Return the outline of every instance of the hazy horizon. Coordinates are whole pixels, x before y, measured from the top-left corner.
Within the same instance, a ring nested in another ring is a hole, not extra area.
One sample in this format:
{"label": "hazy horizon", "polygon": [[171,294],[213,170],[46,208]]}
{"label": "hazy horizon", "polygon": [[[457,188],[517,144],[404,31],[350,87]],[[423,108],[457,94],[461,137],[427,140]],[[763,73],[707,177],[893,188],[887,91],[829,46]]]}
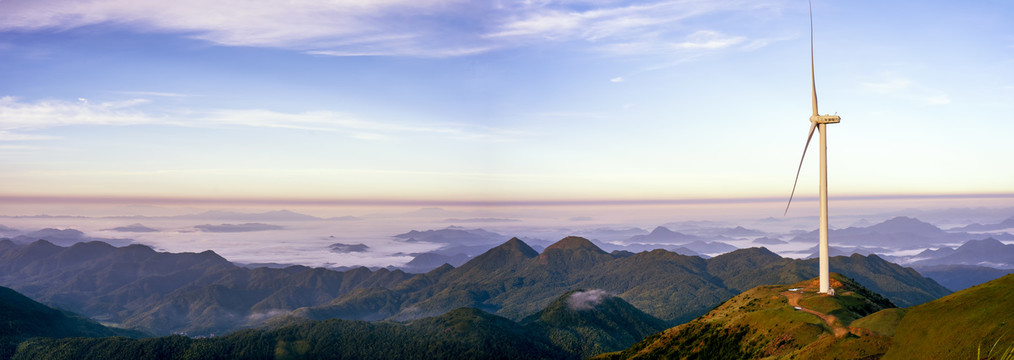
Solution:
{"label": "hazy horizon", "polygon": [[[805,198],[795,200],[789,214],[782,217],[785,199],[735,201],[649,204],[474,206],[438,206],[422,207],[410,205],[350,206],[279,207],[275,204],[255,206],[219,206],[204,204],[186,206],[94,204],[38,204],[26,206],[4,202],[0,208],[0,224],[10,230],[0,237],[11,237],[47,228],[80,230],[89,238],[110,239],[119,247],[131,242],[149,245],[160,251],[179,252],[215,251],[229,260],[240,263],[275,263],[330,267],[351,266],[387,267],[402,266],[418,254],[456,244],[401,241],[393,236],[414,230],[422,231],[452,228],[482,229],[510,237],[526,239],[536,246],[544,246],[570,235],[582,236],[599,242],[624,246],[632,235],[646,234],[658,226],[693,234],[699,231],[706,233],[740,226],[786,241],[799,232],[816,230],[815,199]],[[945,229],[977,223],[993,224],[1014,216],[1014,199],[1007,197],[963,198],[924,198],[840,200],[831,203],[831,227],[836,230],[852,226],[864,227],[898,216],[913,217]],[[741,248],[764,246],[786,257],[804,257],[814,244],[798,242],[768,245],[753,242],[759,235],[720,239],[725,243]],[[369,250],[339,254],[328,250],[328,245],[337,244],[365,244]],[[218,217],[221,211],[244,215],[275,214],[275,218]],[[320,219],[288,219],[289,213],[276,214],[281,210],[312,216]],[[912,255],[917,251],[896,249],[885,243],[886,253]],[[850,248],[832,239],[832,246]],[[146,227],[135,231],[130,226]],[[925,249],[939,246],[927,244]]]}

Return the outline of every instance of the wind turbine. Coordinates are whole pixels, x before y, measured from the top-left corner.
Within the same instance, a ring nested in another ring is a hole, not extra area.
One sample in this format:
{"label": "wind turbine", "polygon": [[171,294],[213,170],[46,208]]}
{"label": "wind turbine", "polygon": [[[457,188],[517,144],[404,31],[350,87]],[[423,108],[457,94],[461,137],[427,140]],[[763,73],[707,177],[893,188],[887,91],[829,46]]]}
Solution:
{"label": "wind turbine", "polygon": [[840,117],[836,115],[819,115],[814,70],[812,2],[810,0],[810,39],[812,102],[813,115],[809,119],[811,124],[792,190],[785,212],[786,215],[791,202],[798,180],[805,154],[816,128],[820,134],[820,142],[819,146],[820,158],[819,165],[820,169],[819,184],[820,211],[819,226],[819,293],[828,293],[830,288],[829,269],[828,216],[827,181],[827,158],[826,135],[826,125],[840,123]]}

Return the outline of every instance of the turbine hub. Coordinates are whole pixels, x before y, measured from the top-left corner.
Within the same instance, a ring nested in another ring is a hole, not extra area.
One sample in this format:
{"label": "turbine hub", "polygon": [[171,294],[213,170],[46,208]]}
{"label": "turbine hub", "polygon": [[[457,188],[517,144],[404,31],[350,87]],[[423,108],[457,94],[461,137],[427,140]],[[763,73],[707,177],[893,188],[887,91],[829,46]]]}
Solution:
{"label": "turbine hub", "polygon": [[823,124],[840,123],[840,116],[834,115],[814,115],[810,117],[810,122],[817,124]]}

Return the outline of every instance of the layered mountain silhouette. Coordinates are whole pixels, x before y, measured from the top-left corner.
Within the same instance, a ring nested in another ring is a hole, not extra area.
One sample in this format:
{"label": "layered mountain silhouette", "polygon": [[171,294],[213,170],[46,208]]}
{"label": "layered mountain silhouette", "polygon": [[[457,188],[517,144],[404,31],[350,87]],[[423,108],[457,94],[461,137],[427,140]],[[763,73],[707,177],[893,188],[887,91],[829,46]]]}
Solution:
{"label": "layered mountain silhouette", "polygon": [[299,266],[278,269],[262,268],[250,269],[237,266],[211,251],[196,253],[161,253],[141,244],[117,248],[102,242],[77,243],[69,247],[60,247],[43,240],[20,246],[8,240],[0,240],[0,282],[37,300],[93,318],[125,327],[142,329],[155,334],[184,333],[199,335],[226,332],[283,312],[301,307],[324,304],[338,296],[358,288],[390,287],[411,277],[402,271],[358,269],[343,272]]}
{"label": "layered mountain silhouette", "polygon": [[[785,259],[763,248],[743,249],[709,259],[658,250],[635,253],[607,253],[584,238],[568,237],[538,252],[519,239],[512,239],[457,267],[446,265],[424,274],[409,274],[401,271],[357,269],[342,272],[301,266],[250,269],[237,266],[210,251],[199,253],[160,253],[140,244],[118,248],[99,242],[80,243],[65,248],[42,240],[24,245],[0,240],[0,282],[37,300],[104,321],[157,334],[186,333],[193,335],[221,334],[235,329],[260,324],[285,313],[317,320],[336,318],[370,320],[390,319],[407,320],[440,315],[461,307],[477,308],[518,322],[544,308],[564,292],[577,288],[601,289],[666,322],[678,323],[690,320],[740,292],[760,284],[796,282],[816,275],[816,260]],[[904,306],[916,305],[950,293],[947,289],[913,271],[872,256],[833,257],[831,267]]]}
{"label": "layered mountain silhouette", "polygon": [[636,235],[629,238],[628,242],[633,243],[672,243],[676,244],[683,243],[687,243],[704,240],[703,238],[696,236],[673,231],[663,226],[658,226],[648,234],[644,235]]}
{"label": "layered mountain silhouette", "polygon": [[980,240],[969,240],[958,248],[942,247],[935,250],[925,250],[916,255],[891,257],[890,260],[911,266],[925,276],[932,278],[951,290],[961,290],[1014,272],[1014,245],[1008,245],[992,238]]}
{"label": "layered mountain silhouette", "polygon": [[[878,224],[866,227],[850,227],[843,229],[831,229],[829,236],[836,246],[887,247],[898,249],[923,249],[949,243],[961,242],[982,237],[980,235],[963,232],[951,232],[945,231],[931,224],[912,218],[902,216],[893,218]],[[794,236],[791,242],[816,242],[819,234],[815,230]],[[998,234],[1006,238],[1014,238],[1009,234]]]}
{"label": "layered mountain silhouette", "polygon": [[46,228],[25,234],[16,236],[9,240],[15,243],[24,244],[31,243],[43,239],[54,244],[62,246],[70,246],[76,243],[95,241],[99,241],[120,246],[132,243],[132,240],[126,239],[94,238],[86,235],[81,231],[73,229],[64,229]]}
{"label": "layered mountain silhouette", "polygon": [[14,359],[132,359],[249,358],[311,359],[322,358],[393,359],[581,359],[604,352],[621,350],[650,334],[666,329],[665,323],[642,312],[619,298],[594,290],[588,291],[576,290],[565,293],[544,309],[519,323],[475,309],[459,308],[442,315],[403,323],[337,320],[297,322],[267,330],[247,330],[219,337],[198,339],[176,336],[137,340],[119,338],[99,339],[35,339],[24,344]]}
{"label": "layered mountain silhouette", "polygon": [[992,238],[980,240],[970,240],[957,248],[942,247],[936,250],[927,250],[909,258],[911,266],[956,265],[976,265],[1007,269],[1014,269],[1014,244],[1008,245]]}
{"label": "layered mountain silhouette", "polygon": [[1003,230],[1014,229],[1014,217],[1012,217],[1004,220],[999,223],[993,224],[983,224],[975,223],[962,227],[951,229],[949,230],[951,231],[980,232],[985,231],[999,231]]}
{"label": "layered mountain silhouette", "polygon": [[998,269],[989,267],[970,265],[935,265],[937,266],[916,267],[915,269],[925,276],[933,279],[950,290],[958,291],[1002,277],[1006,275],[1014,273],[1014,269]]}

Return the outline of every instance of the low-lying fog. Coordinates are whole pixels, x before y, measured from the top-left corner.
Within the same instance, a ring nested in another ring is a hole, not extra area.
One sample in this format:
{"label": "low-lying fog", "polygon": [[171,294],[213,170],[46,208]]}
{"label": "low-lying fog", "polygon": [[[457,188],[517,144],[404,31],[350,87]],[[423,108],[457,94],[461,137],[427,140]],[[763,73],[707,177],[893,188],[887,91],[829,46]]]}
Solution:
{"label": "low-lying fog", "polygon": [[[276,209],[230,209],[222,211],[190,208],[146,207],[112,207],[68,210],[13,208],[7,206],[0,208],[0,237],[14,239],[46,228],[79,230],[82,237],[106,240],[119,247],[132,242],[148,245],[160,251],[177,252],[197,252],[212,250],[231,261],[242,264],[272,263],[330,267],[355,266],[381,267],[406,265],[417,254],[437,250],[453,244],[394,237],[413,230],[424,231],[450,228],[481,229],[504,236],[502,240],[519,237],[538,249],[569,235],[582,236],[608,246],[636,245],[631,250],[653,247],[649,234],[658,226],[700,239],[699,253],[711,256],[724,252],[720,246],[707,247],[708,243],[718,242],[741,248],[762,246],[788,257],[808,257],[817,243],[792,241],[795,236],[817,229],[816,204],[812,200],[795,202],[787,217],[782,215],[784,203],[766,202],[654,205],[523,206],[495,208],[457,207],[429,208],[315,208],[280,211]],[[946,230],[973,224],[997,224],[1014,215],[1014,209],[1007,207],[970,208],[965,204],[938,204],[946,207],[905,210],[922,205],[909,201],[903,204],[880,201],[842,201],[831,208],[831,229],[872,226],[897,216],[913,217]],[[892,255],[913,255],[926,248],[901,248],[881,243],[877,252]],[[1001,231],[1014,232],[1014,228],[988,231],[983,236]],[[74,237],[72,232],[64,232],[54,236]],[[666,248],[676,248],[675,243],[665,243]]]}

